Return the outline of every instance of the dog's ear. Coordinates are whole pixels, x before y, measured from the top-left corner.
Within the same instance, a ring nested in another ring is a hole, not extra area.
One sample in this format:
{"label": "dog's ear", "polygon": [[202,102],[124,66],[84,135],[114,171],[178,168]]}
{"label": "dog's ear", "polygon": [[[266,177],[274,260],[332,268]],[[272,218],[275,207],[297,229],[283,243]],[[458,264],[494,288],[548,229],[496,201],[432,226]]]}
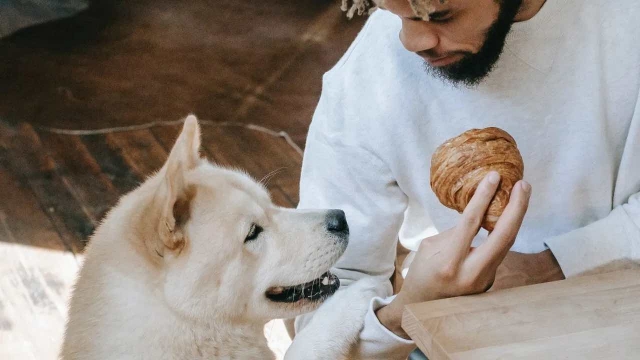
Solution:
{"label": "dog's ear", "polygon": [[201,160],[199,155],[200,141],[200,129],[195,116],[189,115],[185,120],[183,128],[172,149],[165,164],[158,174],[161,178],[159,187],[155,194],[153,208],[161,212],[153,217],[158,221],[156,226],[158,238],[146,245],[154,250],[156,256],[164,257],[165,250],[181,252],[187,241],[183,231],[183,227],[189,217],[190,203],[194,195],[194,190],[187,185],[185,177],[186,173],[197,166]]}

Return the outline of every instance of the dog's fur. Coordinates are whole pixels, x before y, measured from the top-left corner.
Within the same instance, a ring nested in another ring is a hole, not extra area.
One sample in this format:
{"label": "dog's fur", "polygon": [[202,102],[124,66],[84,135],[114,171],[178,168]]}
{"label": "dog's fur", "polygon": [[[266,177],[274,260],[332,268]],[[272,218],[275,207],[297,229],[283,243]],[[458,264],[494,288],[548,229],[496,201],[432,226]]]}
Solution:
{"label": "dog's fur", "polygon": [[[90,241],[70,305],[69,318],[61,354],[62,359],[155,359],[273,359],[263,334],[263,324],[274,318],[290,318],[316,309],[322,301],[301,300],[294,303],[273,302],[264,295],[273,286],[289,286],[309,282],[328,270],[345,251],[347,238],[328,231],[325,222],[327,211],[301,211],[273,206],[266,189],[243,173],[218,167],[199,157],[200,132],[196,117],[189,116],[163,168],[126,196],[111,210]],[[372,282],[362,284],[352,296],[339,295],[360,310],[350,312],[349,340],[339,340],[331,346],[343,353],[360,328],[372,287]],[[301,334],[297,353],[287,358],[311,358],[305,350],[315,347],[312,331],[327,331],[325,323],[320,328],[311,326]],[[253,223],[265,229],[255,240],[244,241]]]}

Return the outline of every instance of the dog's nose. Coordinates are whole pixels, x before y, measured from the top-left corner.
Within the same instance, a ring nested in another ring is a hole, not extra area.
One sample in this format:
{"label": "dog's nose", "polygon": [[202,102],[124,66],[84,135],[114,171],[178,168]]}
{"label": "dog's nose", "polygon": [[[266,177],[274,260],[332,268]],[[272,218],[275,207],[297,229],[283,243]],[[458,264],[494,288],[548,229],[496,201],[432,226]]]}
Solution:
{"label": "dog's nose", "polygon": [[327,213],[325,221],[326,225],[328,231],[334,233],[340,233],[344,234],[349,232],[349,230],[344,211],[340,210],[331,210]]}

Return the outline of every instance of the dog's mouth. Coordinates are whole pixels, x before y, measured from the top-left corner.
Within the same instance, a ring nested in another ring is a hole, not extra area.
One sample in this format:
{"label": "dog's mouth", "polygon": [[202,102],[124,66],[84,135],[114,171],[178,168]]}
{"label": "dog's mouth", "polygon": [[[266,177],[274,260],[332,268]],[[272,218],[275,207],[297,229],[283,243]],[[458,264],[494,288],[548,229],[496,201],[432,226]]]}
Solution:
{"label": "dog's mouth", "polygon": [[340,286],[340,280],[334,275],[327,271],[320,277],[307,283],[286,287],[278,286],[269,288],[266,292],[266,297],[270,300],[276,302],[294,303],[305,299],[313,301],[323,300],[332,295],[337,291]]}

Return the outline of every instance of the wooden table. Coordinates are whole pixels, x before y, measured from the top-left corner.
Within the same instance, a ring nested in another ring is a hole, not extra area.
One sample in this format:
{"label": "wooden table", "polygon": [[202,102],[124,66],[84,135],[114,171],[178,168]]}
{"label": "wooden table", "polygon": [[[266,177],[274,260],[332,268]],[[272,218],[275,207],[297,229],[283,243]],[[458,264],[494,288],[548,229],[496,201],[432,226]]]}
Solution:
{"label": "wooden table", "polygon": [[640,270],[627,270],[617,272],[573,278],[566,280],[487,293],[479,295],[439,300],[406,306],[403,318],[403,327],[430,360],[454,359],[458,360],[507,359],[640,359]]}

